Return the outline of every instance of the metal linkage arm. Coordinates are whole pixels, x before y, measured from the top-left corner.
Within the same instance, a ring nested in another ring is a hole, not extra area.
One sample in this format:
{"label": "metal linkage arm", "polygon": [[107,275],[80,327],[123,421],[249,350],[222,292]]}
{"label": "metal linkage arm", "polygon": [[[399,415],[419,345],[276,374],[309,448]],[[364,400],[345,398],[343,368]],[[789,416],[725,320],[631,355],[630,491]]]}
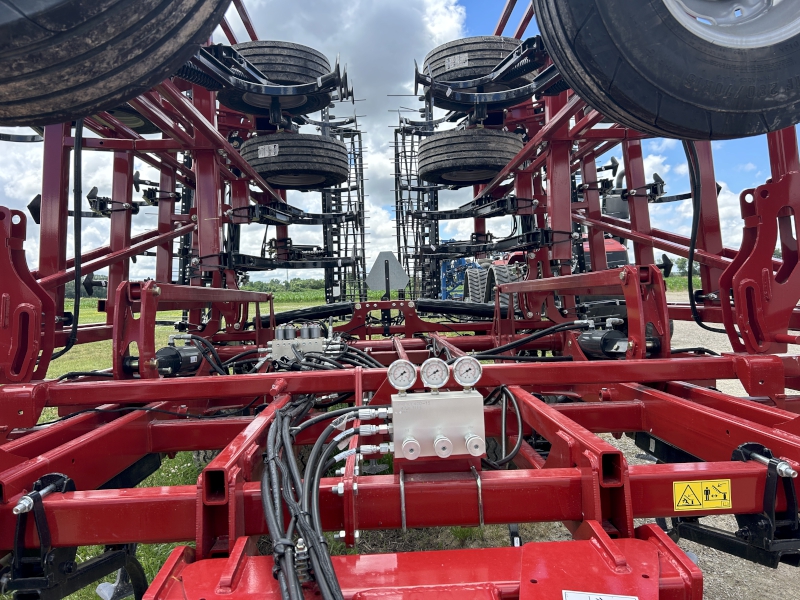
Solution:
{"label": "metal linkage arm", "polygon": [[230,259],[229,268],[245,271],[287,269],[304,269],[321,268],[337,266],[352,266],[355,262],[355,258],[344,257],[340,258],[336,257],[332,257],[316,256],[312,258],[305,258],[299,257],[295,260],[287,260],[266,258],[258,256],[239,254],[233,254]]}
{"label": "metal linkage arm", "polygon": [[340,100],[352,97],[352,87],[348,88],[347,72],[342,73],[338,59],[333,70],[312,83],[290,86],[278,85],[272,82],[260,71],[230,46],[218,45],[207,48],[203,48],[191,59],[189,64],[194,66],[180,70],[178,76],[192,80],[191,73],[196,73],[198,68],[205,77],[198,78],[196,82],[205,87],[217,85],[266,96],[291,96],[315,94],[326,92],[338,91]]}
{"label": "metal linkage arm", "polygon": [[[446,98],[449,102],[467,105],[505,103],[516,101],[521,102],[539,93],[546,93],[548,89],[554,86],[562,81],[561,74],[553,64],[542,70],[530,84],[512,90],[495,92],[473,93],[454,91],[450,84],[437,82],[428,77],[430,82],[429,86],[434,97]],[[418,71],[416,77],[424,77]]]}
{"label": "metal linkage arm", "polygon": [[251,223],[255,222],[263,224],[278,225],[300,224],[304,225],[329,224],[352,222],[357,220],[358,215],[354,211],[329,213],[309,213],[285,203],[274,201],[268,204],[259,204],[229,211],[232,216],[246,216]]}
{"label": "metal linkage arm", "polygon": [[458,90],[471,89],[520,77],[542,67],[546,62],[547,54],[540,36],[535,36],[524,41],[517,50],[505,57],[488,75],[470,80],[435,82],[432,76],[421,73],[415,61],[415,84],[435,88],[440,85],[444,89]]}
{"label": "metal linkage arm", "polygon": [[474,200],[452,210],[431,211],[419,210],[407,212],[408,216],[418,219],[445,220],[467,218],[487,218],[512,214],[521,208],[533,210],[538,206],[538,201],[534,199],[517,198],[513,196],[507,196],[497,199],[484,199]]}
{"label": "metal linkage arm", "polygon": [[467,242],[462,241],[443,243],[437,246],[426,246],[422,248],[422,255],[431,255],[455,257],[464,256],[471,256],[478,253],[507,252],[521,250],[537,249],[552,243],[552,231],[544,229],[538,230],[492,242],[488,241],[484,242],[471,241]]}

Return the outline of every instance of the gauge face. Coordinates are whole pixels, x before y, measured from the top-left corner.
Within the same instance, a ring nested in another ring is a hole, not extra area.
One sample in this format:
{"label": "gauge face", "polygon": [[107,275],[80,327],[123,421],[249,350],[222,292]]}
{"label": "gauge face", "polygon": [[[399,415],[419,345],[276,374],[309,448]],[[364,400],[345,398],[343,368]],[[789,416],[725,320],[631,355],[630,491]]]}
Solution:
{"label": "gauge face", "polygon": [[480,379],[482,374],[482,368],[480,363],[476,358],[469,356],[462,356],[453,364],[453,372],[456,382],[460,385],[466,387],[474,387]]}
{"label": "gauge face", "polygon": [[403,391],[408,389],[413,386],[417,378],[417,374],[415,366],[410,362],[406,360],[396,360],[388,368],[387,376],[390,383],[396,390]]}
{"label": "gauge face", "polygon": [[447,382],[450,375],[448,366],[443,360],[436,358],[430,358],[424,362],[420,368],[420,375],[423,383],[427,388],[436,389],[443,387]]}

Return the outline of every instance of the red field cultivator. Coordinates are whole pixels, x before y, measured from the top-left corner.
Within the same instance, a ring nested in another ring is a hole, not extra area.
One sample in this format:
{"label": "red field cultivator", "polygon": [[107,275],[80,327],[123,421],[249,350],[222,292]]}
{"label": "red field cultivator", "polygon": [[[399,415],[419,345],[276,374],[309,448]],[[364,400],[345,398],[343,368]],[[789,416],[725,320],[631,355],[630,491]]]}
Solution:
{"label": "red field cultivator", "polygon": [[[346,72],[315,50],[297,44],[259,41],[241,0],[233,1],[252,41],[238,43],[224,15],[226,1],[54,2],[4,2],[15,35],[0,50],[0,123],[36,127],[44,146],[42,193],[28,208],[40,228],[39,269],[29,270],[24,253],[28,215],[0,206],[0,541],[3,591],[24,598],[59,599],[117,572],[106,599],[316,598],[701,599],[702,572],[675,542],[682,537],[766,566],[800,565],[797,479],[800,449],[800,359],[786,348],[800,341],[797,225],[800,208],[800,156],[794,123],[800,120],[800,85],[793,73],[800,47],[800,11],[794,2],[534,0],[513,38],[501,37],[515,1],[508,0],[494,37],[468,38],[435,49],[416,74],[426,119],[399,124],[415,157],[398,181],[398,215],[420,239],[406,264],[413,281],[392,300],[388,262],[384,300],[369,300],[363,285],[363,250],[344,255],[336,241],[363,230],[363,179],[357,123],[332,118],[327,107],[354,97]],[[562,522],[574,539],[495,548],[330,556],[332,536],[355,550],[365,530]],[[772,174],[765,184],[740,194],[744,240],[738,250],[723,247],[711,140],[767,134]],[[446,258],[487,256],[501,250],[525,267],[520,277],[494,280],[492,303],[442,300],[430,282]],[[270,294],[239,289],[247,271],[300,267],[325,269],[328,305],[275,313]],[[685,197],[665,196],[662,181],[646,181],[641,140],[655,136],[683,138],[692,189]],[[140,487],[168,455],[195,450],[220,450],[191,486]],[[44,379],[49,365],[75,345],[112,339],[113,367]],[[667,259],[656,265],[656,249],[699,264],[701,285],[684,304],[666,302]],[[87,195],[91,211],[82,211],[81,158],[88,151],[113,152],[112,196]],[[702,348],[673,348],[672,323],[681,320],[727,334],[734,351],[719,356]],[[105,323],[80,323],[80,301],[65,313],[65,284],[73,282],[77,299],[99,283],[91,274],[108,268]],[[677,199],[694,203],[689,237],[653,227],[648,206]],[[240,229],[254,222],[277,227],[270,257],[240,253]],[[136,545],[182,542],[151,582],[136,558]],[[81,253],[81,218],[110,218],[109,245]],[[439,218],[474,218],[475,232],[468,242],[439,243]],[[289,226],[321,223],[330,237],[322,249],[290,244]],[[437,210],[440,191],[474,185],[474,199],[455,216]],[[285,190],[322,190],[323,212],[310,214],[286,203]],[[599,434],[627,435],[656,462],[630,465],[620,449]],[[495,240],[485,232],[485,217],[512,214],[521,224],[511,239]],[[633,263],[608,269],[607,237],[632,242]],[[146,282],[129,279],[130,260],[154,252],[156,271]],[[166,346],[156,343],[160,311],[184,311]],[[158,228],[134,235],[132,223],[141,206],[157,206]],[[729,533],[706,525],[702,517],[734,514],[739,528]],[[714,389],[717,380],[739,380],[749,395],[737,398]],[[619,145],[625,164],[598,167],[595,159]],[[141,180],[134,159],[160,171],[158,182]],[[103,546],[105,551],[85,562],[76,561],[79,546]],[[219,21],[231,45],[204,44]],[[535,12],[542,35],[520,41]],[[77,252],[67,259],[69,218]],[[612,169],[625,177],[600,179],[598,169]],[[320,135],[298,133],[301,125],[316,125]],[[104,39],[82,36],[83,30],[106,31]],[[70,209],[71,162],[77,179]],[[112,30],[124,11],[126,30]],[[61,80],[48,69],[61,63]]]}

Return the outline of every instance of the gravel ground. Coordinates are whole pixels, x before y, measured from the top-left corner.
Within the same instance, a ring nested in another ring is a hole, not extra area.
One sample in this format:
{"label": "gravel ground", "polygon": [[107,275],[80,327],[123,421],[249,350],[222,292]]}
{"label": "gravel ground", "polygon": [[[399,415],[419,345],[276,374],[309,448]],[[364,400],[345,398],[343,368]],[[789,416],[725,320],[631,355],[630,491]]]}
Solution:
{"label": "gravel ground", "polygon": [[[696,555],[698,564],[704,573],[704,598],[711,600],[800,600],[800,569],[781,565],[775,570],[760,566],[682,539],[679,543],[681,548]],[[508,527],[503,526],[487,526],[483,528],[464,528],[458,527],[411,530],[404,534],[399,531],[362,531],[358,553],[373,553],[466,548],[495,547],[509,545]],[[730,352],[731,348],[726,336],[705,331],[692,323],[676,322],[673,337],[673,347],[686,347],[703,346],[718,352]],[[561,523],[520,524],[520,534],[523,542],[568,540],[572,537]],[[627,436],[617,440],[609,435],[602,435],[604,439],[622,450],[630,464],[643,464],[648,462],[645,454]],[[705,517],[704,522],[722,529],[734,530],[736,526],[733,516]],[[745,392],[739,381],[721,381],[716,385],[720,390],[733,395],[744,396]],[[331,539],[332,551],[337,554],[345,551],[344,546]],[[685,295],[668,294],[670,302],[683,302]],[[791,347],[790,352],[800,352],[800,347]],[[637,519],[637,526],[648,521]]]}

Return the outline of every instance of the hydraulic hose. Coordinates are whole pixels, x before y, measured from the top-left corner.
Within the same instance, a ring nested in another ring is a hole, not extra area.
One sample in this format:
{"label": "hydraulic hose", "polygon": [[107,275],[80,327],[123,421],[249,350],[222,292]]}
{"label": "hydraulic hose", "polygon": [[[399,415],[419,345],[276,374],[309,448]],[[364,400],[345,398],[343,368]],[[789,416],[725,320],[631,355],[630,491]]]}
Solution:
{"label": "hydraulic hose", "polygon": [[84,122],[84,118],[78,118],[75,127],[73,157],[74,182],[73,195],[74,230],[73,234],[74,250],[74,297],[73,316],[70,335],[64,348],[52,355],[51,360],[59,358],[68,352],[76,344],[79,322],[81,293],[81,269],[82,214],[81,210],[82,198],[82,189],[81,185],[82,175],[82,143]]}

